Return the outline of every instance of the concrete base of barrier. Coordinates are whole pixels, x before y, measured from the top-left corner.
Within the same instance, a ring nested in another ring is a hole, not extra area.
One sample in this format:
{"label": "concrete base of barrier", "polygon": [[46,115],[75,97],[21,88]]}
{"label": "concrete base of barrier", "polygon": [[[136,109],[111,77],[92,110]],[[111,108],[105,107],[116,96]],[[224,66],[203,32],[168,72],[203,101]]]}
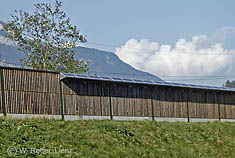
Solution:
{"label": "concrete base of barrier", "polygon": [[58,120],[61,119],[61,115],[47,115],[33,114],[7,114],[7,118],[22,119],[26,119],[37,118],[41,118],[54,119]]}
{"label": "concrete base of barrier", "polygon": [[134,117],[128,116],[130,117],[126,116],[113,116],[113,120],[136,120],[136,121],[140,120],[138,121],[143,120],[152,120],[152,117]]}
{"label": "concrete base of barrier", "polygon": [[[22,119],[42,118],[52,119],[61,120],[61,115],[49,115],[31,114],[7,114],[7,118]],[[64,119],[67,120],[97,120],[110,119],[110,116],[94,116],[76,115],[64,115]],[[154,117],[154,120],[158,122],[164,122],[162,121],[171,122],[188,122],[188,119],[186,118],[181,118],[163,117]],[[139,121],[144,120],[152,120],[152,117],[144,117],[118,116],[113,116],[113,120],[135,120]],[[215,119],[197,118],[190,118],[190,122],[210,122],[219,121],[219,120],[220,119]],[[235,122],[235,119],[221,119],[220,121],[223,122]],[[4,116],[1,112],[0,116]]]}
{"label": "concrete base of barrier", "polygon": [[[7,114],[7,118],[22,119],[26,119],[39,118],[43,118],[52,119],[61,120],[61,115],[48,115],[32,114]],[[102,119],[110,119],[110,116],[91,116],[75,115],[64,115],[64,119],[67,120],[85,120]]]}
{"label": "concrete base of barrier", "polygon": [[235,119],[221,119],[221,122],[235,122]]}
{"label": "concrete base of barrier", "polygon": [[214,119],[200,118],[190,118],[190,122],[210,122],[219,121],[219,119]]}
{"label": "concrete base of barrier", "polygon": [[165,122],[163,121],[168,122],[188,122],[188,119],[186,118],[179,118],[165,117],[154,117],[154,120],[160,122]]}
{"label": "concrete base of barrier", "polygon": [[92,120],[96,119],[99,120],[106,119],[110,119],[110,116],[91,116],[77,115],[64,115],[64,119],[67,120]]}

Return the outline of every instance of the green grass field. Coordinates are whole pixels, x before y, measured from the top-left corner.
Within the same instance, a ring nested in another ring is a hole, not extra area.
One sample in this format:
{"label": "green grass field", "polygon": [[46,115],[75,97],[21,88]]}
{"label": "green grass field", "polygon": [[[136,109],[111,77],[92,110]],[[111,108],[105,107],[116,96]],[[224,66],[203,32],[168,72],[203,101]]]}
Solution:
{"label": "green grass field", "polygon": [[122,121],[100,120],[66,121],[43,119],[27,119],[23,120],[5,119],[1,117],[0,120],[0,158],[11,157],[62,157],[92,157],[96,158],[99,157],[103,158],[108,157],[163,157],[196,158],[200,157],[211,158],[235,157],[235,123],[222,123],[218,122],[208,123],[192,123],[178,122],[174,123],[164,122],[142,121]]}

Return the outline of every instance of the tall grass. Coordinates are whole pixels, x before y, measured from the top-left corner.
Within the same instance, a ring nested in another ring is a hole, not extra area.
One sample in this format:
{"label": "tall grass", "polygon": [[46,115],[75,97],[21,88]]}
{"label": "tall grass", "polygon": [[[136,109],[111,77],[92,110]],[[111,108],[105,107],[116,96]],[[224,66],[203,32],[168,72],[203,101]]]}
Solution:
{"label": "tall grass", "polygon": [[[9,151],[13,150],[13,157],[87,157],[95,158],[99,157],[103,158],[108,157],[149,157],[158,158],[167,157],[191,158],[206,157],[220,158],[227,157],[235,157],[235,123],[223,123],[217,122],[209,123],[193,123],[177,122],[173,123],[165,122],[141,121],[122,121],[100,120],[65,121],[44,119],[30,119],[20,120],[0,118],[0,157],[12,157],[12,154],[9,155]],[[14,151],[16,148],[17,152]]]}

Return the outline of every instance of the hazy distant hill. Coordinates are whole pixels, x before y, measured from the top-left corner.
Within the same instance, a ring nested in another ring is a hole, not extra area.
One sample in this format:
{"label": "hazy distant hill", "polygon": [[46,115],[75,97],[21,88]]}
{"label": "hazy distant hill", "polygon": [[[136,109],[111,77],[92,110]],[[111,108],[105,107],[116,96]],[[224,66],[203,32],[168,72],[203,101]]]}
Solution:
{"label": "hazy distant hill", "polygon": [[[102,75],[115,77],[136,78],[150,80],[155,80],[157,81],[162,80],[157,77],[148,73],[140,71],[135,69],[129,65],[121,61],[114,53],[110,52],[103,51],[95,49],[88,48],[82,47],[78,47],[74,49],[77,52],[76,57],[84,59],[88,61],[89,63],[89,73],[92,74]],[[3,59],[8,63],[15,63],[19,64],[19,59],[23,57],[23,53],[18,51],[15,47],[9,46],[4,44],[0,44],[0,49],[1,59]]]}
{"label": "hazy distant hill", "polygon": [[[161,80],[161,79],[149,73],[137,70],[129,65],[120,60],[117,55],[111,52],[104,51],[90,48],[81,47],[77,47],[76,49],[75,47],[75,51],[80,53],[75,54],[77,57],[82,58],[88,60],[89,64],[89,69],[91,70],[93,74],[97,74],[113,76],[129,78],[136,78],[150,80],[154,80],[158,81]],[[99,72],[104,72],[102,73],[97,73]]]}
{"label": "hazy distant hill", "polygon": [[[106,76],[118,77],[131,78],[135,78],[149,80],[153,80],[157,81],[161,80],[161,79],[149,73],[144,72],[137,70],[129,65],[120,60],[114,53],[95,49],[91,48],[81,47],[77,47],[74,49],[77,53],[75,57],[81,58],[86,60],[90,63],[88,64],[89,70],[89,74],[94,74]],[[0,50],[1,60],[5,61],[5,63],[17,63],[14,65],[19,67],[18,63],[19,59],[23,57],[23,53],[18,51],[17,48],[11,45],[7,45],[7,41],[2,38],[0,38]],[[1,35],[5,34],[5,32],[0,30],[0,37],[4,37]],[[0,25],[4,25],[4,23],[0,21]]]}

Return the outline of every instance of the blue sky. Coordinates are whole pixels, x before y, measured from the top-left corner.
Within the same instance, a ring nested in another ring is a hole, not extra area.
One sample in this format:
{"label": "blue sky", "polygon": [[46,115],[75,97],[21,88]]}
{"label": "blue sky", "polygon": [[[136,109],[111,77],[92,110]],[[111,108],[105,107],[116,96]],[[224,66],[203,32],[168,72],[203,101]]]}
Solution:
{"label": "blue sky", "polygon": [[[81,32],[87,35],[88,41],[96,43],[101,43],[115,45],[121,45],[130,38],[141,39],[147,38],[151,41],[157,41],[162,44],[172,44],[180,38],[191,39],[193,35],[210,34],[214,32],[218,29],[227,26],[235,26],[235,22],[234,18],[235,12],[235,1],[231,0],[221,1],[223,0],[199,0],[195,1],[183,0],[176,1],[168,0],[148,0],[144,1],[132,0],[120,0],[116,1],[112,0],[100,0],[96,1],[92,0],[71,0],[67,1],[63,1],[63,8],[70,18],[72,23],[80,28]],[[22,9],[28,11],[32,11],[33,4],[37,2],[48,2],[52,3],[55,1],[47,0],[36,0],[32,1],[26,0],[9,0],[1,2],[0,9],[1,20],[7,22],[10,18],[10,14],[14,14],[14,10]],[[108,50],[113,48],[104,48]]]}
{"label": "blue sky", "polygon": [[[174,1],[170,0],[147,0],[143,1],[133,0],[100,0],[96,1],[92,0],[71,0],[67,1],[63,1],[63,9],[71,19],[72,24],[77,25],[81,32],[87,36],[88,43],[85,46],[111,51],[116,53],[122,60],[139,69],[153,73],[160,76],[178,74],[184,76],[196,75],[207,76],[216,76],[221,74],[226,75],[235,75],[232,71],[234,67],[231,59],[218,58],[218,62],[223,61],[220,65],[223,65],[223,62],[232,62],[213,71],[208,68],[208,72],[200,73],[200,67],[207,70],[207,67],[215,67],[219,64],[214,63],[206,64],[215,58],[203,62],[202,56],[194,63],[202,63],[202,65],[196,65],[190,69],[199,71],[185,70],[170,71],[177,66],[177,62],[171,67],[162,67],[162,69],[167,69],[166,74],[160,73],[156,67],[162,66],[165,63],[157,63],[157,65],[146,65],[148,57],[153,55],[155,52],[149,52],[149,56],[143,61],[129,61],[125,55],[132,49],[126,50],[123,47],[133,47],[141,50],[131,52],[136,58],[140,57],[144,54],[146,49],[150,50],[155,43],[154,49],[159,49],[157,52],[165,51],[165,44],[172,47],[169,49],[174,49],[176,44],[183,38],[186,42],[182,46],[195,45],[203,41],[203,49],[202,53],[215,50],[210,48],[216,48],[215,52],[222,53],[229,51],[233,52],[235,48],[235,21],[234,17],[235,13],[235,0],[229,0],[224,1],[220,0],[199,0],[195,1],[183,0]],[[47,0],[36,0],[32,1],[26,0],[8,0],[1,2],[0,9],[1,20],[5,22],[11,19],[9,15],[15,13],[12,11],[21,9],[32,12],[33,4],[39,2],[48,2],[52,3],[55,1]],[[198,58],[194,56],[189,57],[182,56],[182,61],[193,62],[187,58]],[[217,48],[215,43],[220,43],[224,50]],[[179,52],[179,48],[175,50],[166,50],[168,52]],[[196,43],[191,39],[198,36]],[[155,53],[155,60],[160,59]],[[215,84],[220,84],[225,81],[219,81]],[[145,38],[147,41],[141,43]],[[162,44],[164,48],[160,51]],[[201,34],[207,38],[201,37]],[[201,52],[193,50],[197,53]],[[204,45],[207,45],[205,50]],[[172,59],[176,58],[173,55]],[[171,63],[171,61],[164,61]]]}

